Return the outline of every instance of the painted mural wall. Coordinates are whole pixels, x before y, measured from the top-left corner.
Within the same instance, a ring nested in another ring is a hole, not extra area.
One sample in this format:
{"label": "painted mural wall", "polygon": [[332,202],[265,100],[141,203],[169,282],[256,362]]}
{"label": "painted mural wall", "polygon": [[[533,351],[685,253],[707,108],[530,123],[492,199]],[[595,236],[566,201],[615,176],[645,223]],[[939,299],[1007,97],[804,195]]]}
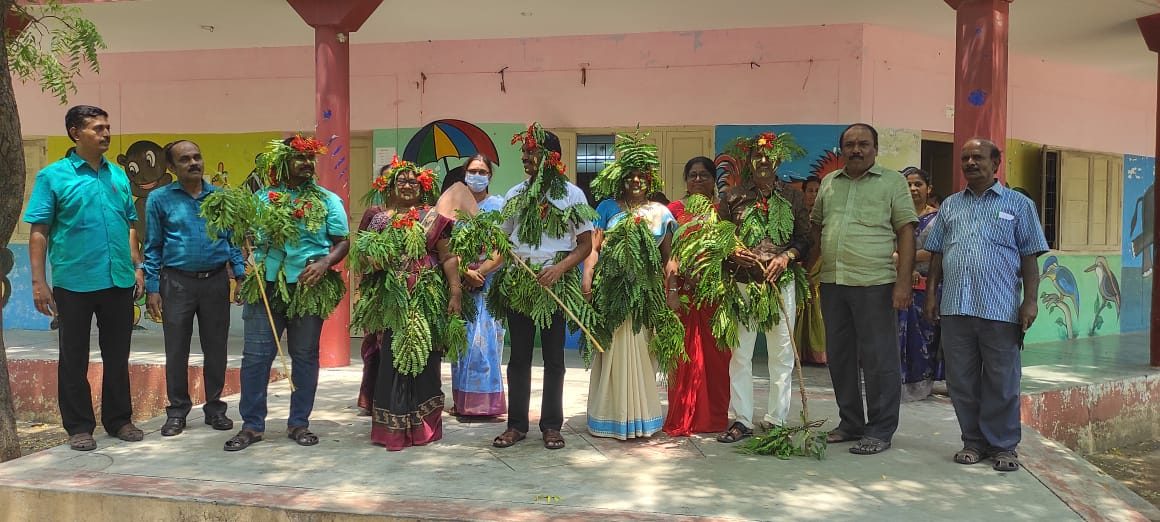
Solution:
{"label": "painted mural wall", "polygon": [[1124,208],[1122,232],[1122,280],[1124,313],[1121,318],[1121,332],[1148,330],[1150,323],[1151,311],[1152,267],[1156,246],[1152,244],[1154,213],[1154,203],[1155,158],[1135,155],[1124,155]]}
{"label": "painted mural wall", "polygon": [[[764,132],[790,133],[798,145],[806,150],[805,157],[782,164],[778,167],[778,174],[785,181],[799,181],[811,176],[821,177],[842,167],[838,147],[839,137],[846,125],[824,125],[795,124],[791,125],[721,125],[716,127],[714,142],[719,155],[732,139],[739,137],[751,137]],[[880,128],[879,134],[878,164],[899,171],[907,166],[920,164],[921,140],[919,131],[908,129]]]}

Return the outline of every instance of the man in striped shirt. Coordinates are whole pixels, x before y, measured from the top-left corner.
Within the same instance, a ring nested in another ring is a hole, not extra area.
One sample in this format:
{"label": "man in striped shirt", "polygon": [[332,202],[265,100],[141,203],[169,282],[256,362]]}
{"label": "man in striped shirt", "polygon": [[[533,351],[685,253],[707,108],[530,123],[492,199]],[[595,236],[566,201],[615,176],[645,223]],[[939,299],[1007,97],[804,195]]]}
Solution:
{"label": "man in striped shirt", "polygon": [[956,463],[974,464],[990,456],[996,471],[1019,470],[1016,448],[1021,439],[1020,392],[1022,336],[1036,319],[1038,281],[1037,257],[1046,252],[1048,248],[1033,202],[1021,193],[1003,187],[993,175],[1001,161],[1001,150],[989,140],[977,138],[965,142],[960,160],[968,188],[945,199],[924,248],[932,253],[927,288],[936,288],[943,282],[941,299],[928,299],[924,312],[929,320],[941,319],[941,341],[946,363],[948,389],[961,429],[964,447],[953,456]]}

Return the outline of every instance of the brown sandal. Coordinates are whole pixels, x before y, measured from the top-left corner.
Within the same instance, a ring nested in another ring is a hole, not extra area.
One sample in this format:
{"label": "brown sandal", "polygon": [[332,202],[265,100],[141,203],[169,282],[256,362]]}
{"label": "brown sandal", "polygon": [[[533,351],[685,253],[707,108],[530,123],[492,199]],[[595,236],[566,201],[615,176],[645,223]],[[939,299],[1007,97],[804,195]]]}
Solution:
{"label": "brown sandal", "polygon": [[317,445],[320,439],[305,426],[296,426],[288,429],[288,438],[292,439],[298,444],[302,446],[310,446]]}
{"label": "brown sandal", "polygon": [[548,449],[561,449],[565,447],[565,441],[559,430],[549,429],[543,431],[543,439],[544,447]]}
{"label": "brown sandal", "polygon": [[130,442],[137,442],[143,440],[144,436],[143,431],[131,423],[127,423],[119,428],[115,436],[123,441]]}
{"label": "brown sandal", "polygon": [[69,447],[74,450],[81,451],[90,451],[96,449],[97,445],[91,433],[79,433],[70,436],[68,440]]}
{"label": "brown sandal", "polygon": [[983,458],[983,453],[980,449],[968,446],[967,446],[954,454],[953,458],[956,463],[967,465],[979,463]]}
{"label": "brown sandal", "polygon": [[499,448],[505,448],[510,447],[516,443],[526,438],[526,433],[510,428],[507,429],[507,430],[493,440],[493,446]]}

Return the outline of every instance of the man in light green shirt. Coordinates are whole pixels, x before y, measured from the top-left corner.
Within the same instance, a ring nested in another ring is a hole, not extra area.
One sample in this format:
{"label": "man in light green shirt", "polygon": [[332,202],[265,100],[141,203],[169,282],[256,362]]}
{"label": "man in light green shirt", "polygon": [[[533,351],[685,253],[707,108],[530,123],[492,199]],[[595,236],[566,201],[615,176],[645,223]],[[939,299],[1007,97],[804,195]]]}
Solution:
{"label": "man in light green shirt", "polygon": [[[841,423],[827,435],[830,442],[858,441],[849,451],[856,454],[877,454],[889,448],[898,424],[901,389],[897,312],[908,308],[912,297],[911,280],[915,247],[914,225],[917,218],[905,178],[898,172],[875,165],[879,136],[872,126],[859,122],[844,129],[839,142],[845,167],[823,178],[811,216],[811,244],[821,246],[820,295],[827,342],[826,352]],[[859,367],[865,376],[866,408],[863,404]],[[897,268],[892,257],[898,251]]]}

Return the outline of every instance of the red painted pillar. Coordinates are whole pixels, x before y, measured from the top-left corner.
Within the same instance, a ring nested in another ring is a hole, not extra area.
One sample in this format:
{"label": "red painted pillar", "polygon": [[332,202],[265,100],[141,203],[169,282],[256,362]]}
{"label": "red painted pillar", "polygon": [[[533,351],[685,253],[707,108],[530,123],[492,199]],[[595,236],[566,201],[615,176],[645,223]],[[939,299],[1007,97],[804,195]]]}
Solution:
{"label": "red painted pillar", "polygon": [[[1150,339],[1150,365],[1155,368],[1160,367],[1160,314],[1160,262],[1160,258],[1153,253],[1153,260],[1151,300]],[[1160,13],[1137,19],[1138,26],[1149,49],[1154,52],[1160,53]],[[1158,61],[1157,98],[1157,127],[1154,128],[1156,143],[1155,151],[1156,157],[1160,159],[1160,60]],[[1153,245],[1149,247],[1155,249],[1156,245],[1160,245],[1160,213],[1154,213],[1153,236]],[[1153,203],[1155,208],[1160,208],[1160,191],[1154,191],[1155,199]]]}
{"label": "red painted pillar", "polygon": [[[1006,149],[1008,48],[1008,21],[1010,0],[944,0],[948,5],[956,10],[956,42],[954,124],[954,153],[956,158],[966,141],[975,137],[989,139],[1002,149]],[[965,181],[956,166],[953,185],[955,192],[965,188]],[[996,174],[1005,183],[1006,169],[999,165]]]}
{"label": "red painted pillar", "polygon": [[[329,152],[318,158],[317,168],[320,184],[341,197],[345,207],[349,210],[350,148],[350,86],[349,33],[357,31],[383,0],[287,0],[304,21],[315,29],[316,103],[316,136],[327,145]],[[320,363],[324,368],[350,365],[350,293],[348,292],[329,319],[325,322],[321,336]],[[343,267],[343,276],[349,287],[349,276]]]}

